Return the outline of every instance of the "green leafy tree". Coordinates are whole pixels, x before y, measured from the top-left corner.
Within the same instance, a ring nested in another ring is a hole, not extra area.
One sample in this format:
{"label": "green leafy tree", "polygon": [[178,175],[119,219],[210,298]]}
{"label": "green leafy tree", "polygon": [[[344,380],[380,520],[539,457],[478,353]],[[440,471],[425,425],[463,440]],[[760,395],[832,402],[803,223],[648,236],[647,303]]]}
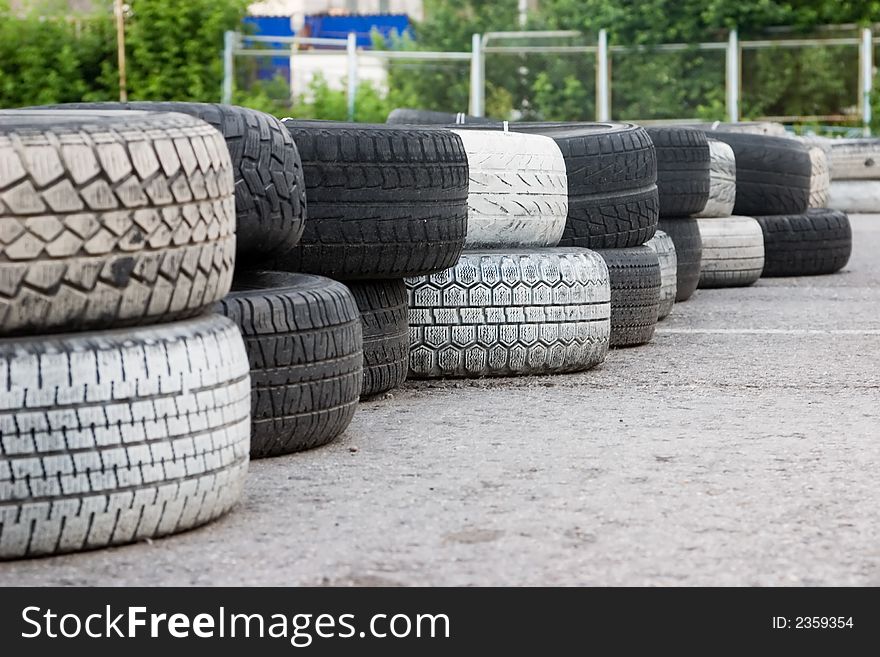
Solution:
{"label": "green leafy tree", "polygon": [[[768,27],[791,26],[799,33],[808,34],[818,25],[850,22],[862,24],[880,20],[880,0],[833,2],[829,0],[742,0],[733,4],[727,0],[541,0],[538,11],[529,16],[529,29],[576,29],[591,38],[601,27],[608,30],[611,43],[643,46],[643,51],[612,54],[612,109],[615,116],[636,119],[684,117],[722,118],[725,112],[725,67],[723,51],[660,52],[653,47],[660,43],[726,40],[729,28],[737,27],[742,38],[766,36]],[[856,98],[856,49],[852,47],[744,50],[742,113],[746,116],[793,114],[839,114],[852,109]],[[487,54],[487,97],[496,85],[510,92],[510,106],[528,117],[542,119],[590,119],[594,117],[595,58],[587,55],[505,55]],[[426,20],[416,26],[417,48],[469,50],[468,35],[473,31],[511,29],[516,12],[513,2],[479,2],[475,0],[456,0],[449,2],[426,4]],[[461,110],[466,98],[466,75],[457,81],[427,76],[413,88],[423,108]]]}
{"label": "green leafy tree", "polygon": [[244,0],[131,0],[132,15],[127,22],[127,47],[129,55],[128,83],[131,97],[137,99],[195,101],[218,101],[221,93],[223,69],[222,56],[224,31],[239,29],[249,1]]}
{"label": "green leafy tree", "polygon": [[107,64],[111,58],[112,22],[86,17],[71,19],[42,19],[36,7],[27,13],[12,12],[8,0],[0,0],[0,107],[17,107],[29,105],[103,99],[110,94],[114,84],[112,68]]}

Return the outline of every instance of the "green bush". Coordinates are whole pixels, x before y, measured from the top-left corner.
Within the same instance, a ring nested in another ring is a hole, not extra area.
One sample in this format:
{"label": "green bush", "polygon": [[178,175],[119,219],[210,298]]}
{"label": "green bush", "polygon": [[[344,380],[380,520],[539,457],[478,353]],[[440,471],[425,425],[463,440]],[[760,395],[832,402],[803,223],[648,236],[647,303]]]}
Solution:
{"label": "green bush", "polygon": [[[247,90],[236,91],[235,100],[236,104],[257,109],[281,117],[346,121],[348,117],[348,98],[345,90],[331,88],[324,77],[318,74],[310,82],[308,92],[290,102],[288,81],[279,76],[270,81],[258,81],[250,84]],[[357,89],[354,120],[359,122],[374,123],[383,123],[396,102],[387,95],[381,95],[369,82],[361,82]]]}
{"label": "green bush", "polygon": [[[612,44],[639,44],[645,51],[612,54],[612,112],[615,117],[638,119],[682,117],[722,118],[725,112],[724,57],[721,51],[651,52],[654,44],[672,42],[724,41],[729,27],[738,26],[741,38],[761,35],[769,25],[792,25],[808,34],[814,26],[826,23],[868,23],[880,20],[880,0],[844,3],[827,0],[741,0],[735,4],[724,0],[542,0],[529,19],[528,29],[576,29],[589,36],[606,27]],[[109,1],[94,4],[100,9],[93,14],[69,17],[64,0],[32,0],[30,13],[11,12],[9,0],[0,0],[0,107],[118,99],[115,27]],[[134,100],[184,100],[217,102],[221,94],[223,32],[241,28],[248,0],[128,0],[132,10],[126,20],[129,97]],[[743,52],[742,114],[746,117],[773,115],[853,114],[856,103],[857,78],[855,47],[836,47]],[[591,120],[595,115],[595,57],[588,54],[560,55],[517,53],[486,56],[486,114],[500,118]],[[395,60],[389,64],[389,91],[383,94],[366,82],[358,86],[355,120],[382,121],[393,107],[409,106],[458,112],[469,106],[469,62],[422,62]],[[414,24],[415,37],[374,38],[376,45],[404,50],[470,51],[472,33],[517,29],[517,0],[425,0],[425,20]],[[346,94],[318,76],[305,95],[292,101],[286,80],[257,81],[255,58],[237,58],[236,102],[282,116],[347,119]],[[880,129],[880,95],[874,94],[875,124]]]}
{"label": "green bush", "polygon": [[0,0],[0,107],[14,107],[112,98],[118,94],[114,68],[108,63],[115,55],[115,39],[112,22],[90,18],[41,20],[35,15],[20,16],[12,13],[8,0]]}
{"label": "green bush", "polygon": [[[0,0],[0,107],[82,101],[116,100],[119,96],[115,19],[109,11],[69,18],[50,4],[36,4],[28,13],[12,12],[9,0]],[[249,0],[131,0],[131,15],[126,18],[127,84],[130,100],[219,101],[221,92],[223,35],[226,30],[239,28]]]}

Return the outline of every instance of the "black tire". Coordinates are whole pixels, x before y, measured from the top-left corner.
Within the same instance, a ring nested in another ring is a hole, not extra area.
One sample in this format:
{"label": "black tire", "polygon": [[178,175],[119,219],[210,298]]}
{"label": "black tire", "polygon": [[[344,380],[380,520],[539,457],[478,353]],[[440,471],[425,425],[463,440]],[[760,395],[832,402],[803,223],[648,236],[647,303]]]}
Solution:
{"label": "black tire", "polygon": [[225,295],[231,283],[235,259],[233,177],[229,154],[220,134],[209,125],[193,117],[169,113],[23,110],[0,112],[0,334],[9,335],[109,328],[182,319],[200,314]]}
{"label": "black tire", "polygon": [[642,245],[653,237],[657,227],[659,209],[656,154],[654,146],[645,129],[635,125],[622,123],[543,124],[515,123],[508,126],[512,130],[541,134],[554,138],[565,159],[568,178],[569,212],[565,230],[559,246],[577,246],[595,249],[620,248]]}
{"label": "black tire", "polygon": [[852,233],[849,218],[843,211],[825,209],[815,209],[801,215],[755,216],[764,234],[765,258],[762,277],[786,276],[804,276],[830,274],[840,270],[848,263],[852,249]]}
{"label": "black tire", "polygon": [[705,207],[709,198],[710,184],[710,152],[706,134],[700,130],[676,127],[648,127],[646,129],[655,146],[657,162],[657,183],[659,194],[659,209],[660,217],[685,217],[701,212]]}
{"label": "black tire", "polygon": [[424,125],[471,124],[486,124],[495,122],[497,120],[474,116],[463,113],[442,112],[407,108],[398,108],[391,111],[385,122],[388,124]]}
{"label": "black tire", "polygon": [[807,210],[810,198],[810,187],[812,166],[808,149],[804,144],[789,138],[712,131],[712,138],[725,142],[733,148],[736,162],[736,196],[734,208],[734,215],[802,214]]}
{"label": "black tire", "polygon": [[405,380],[407,375],[409,351],[409,331],[406,286],[402,280],[352,282],[348,284],[360,312],[363,334],[363,358],[364,379],[361,398],[368,398],[400,386]]}
{"label": "black tire", "polygon": [[361,125],[330,122],[285,120],[285,124],[299,149],[305,173],[309,215],[300,244],[289,256],[275,260],[276,268],[319,274],[342,280],[401,278],[441,271],[454,265],[462,251],[467,230],[468,167],[466,154],[460,137],[445,129]]}
{"label": "black tire", "polygon": [[180,532],[206,523],[229,511],[240,497],[248,468],[250,393],[247,358],[240,332],[232,322],[216,315],[148,327],[0,340],[0,431],[0,560],[72,552],[123,544]]}
{"label": "black tire", "polygon": [[236,322],[243,333],[251,370],[252,398],[251,457],[257,458],[287,454],[326,444],[344,431],[353,417],[362,387],[362,333],[360,317],[353,296],[343,284],[316,276],[283,272],[244,272],[234,283],[233,291],[218,306],[217,310]]}
{"label": "black tire", "polygon": [[240,261],[258,261],[267,255],[286,253],[298,243],[306,217],[306,196],[300,157],[291,137],[279,119],[262,112],[237,106],[187,102],[110,102],[106,103],[79,103],[59,106],[65,108],[104,109],[176,112],[194,116],[210,124],[224,136],[231,159],[235,177],[235,189],[237,254]]}
{"label": "black tire", "polygon": [[666,233],[674,242],[677,261],[677,281],[676,302],[683,302],[690,298],[696,290],[700,279],[702,255],[702,242],[697,220],[692,218],[668,218],[660,220],[659,229]]}
{"label": "black tire", "polygon": [[657,254],[648,245],[628,248],[599,250],[608,267],[611,290],[611,328],[610,347],[636,346],[651,342],[658,320],[661,290],[661,269]]}

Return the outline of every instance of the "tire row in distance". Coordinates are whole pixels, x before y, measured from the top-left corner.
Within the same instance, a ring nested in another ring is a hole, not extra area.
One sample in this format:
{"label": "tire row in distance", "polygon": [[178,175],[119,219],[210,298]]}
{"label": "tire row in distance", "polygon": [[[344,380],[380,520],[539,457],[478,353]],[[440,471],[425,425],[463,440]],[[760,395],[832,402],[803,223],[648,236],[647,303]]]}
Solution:
{"label": "tire row in distance", "polygon": [[702,243],[702,265],[699,283],[699,288],[742,287],[751,285],[758,281],[761,276],[764,265],[764,237],[759,223],[753,217],[732,216],[727,218],[712,218],[698,219]]}
{"label": "tire row in distance", "polygon": [[713,131],[711,137],[728,144],[733,149],[736,165],[736,194],[734,212],[738,215],[804,213],[809,205],[812,166],[808,149],[804,144],[791,138]]}
{"label": "tire row in distance", "polygon": [[341,280],[397,279],[443,270],[454,265],[463,249],[467,227],[468,161],[461,138],[450,130],[327,122],[284,120],[284,124],[297,145],[304,169],[309,216],[299,245],[271,263],[272,268],[318,274]]}
{"label": "tire row in distance", "polygon": [[507,376],[548,374],[581,371],[602,363],[608,351],[610,327],[610,289],[607,268],[598,253],[578,248],[526,249],[514,252],[482,251],[465,252],[455,267],[429,276],[407,279],[410,314],[410,378]]}
{"label": "tire row in distance", "polygon": [[306,215],[306,199],[302,168],[298,152],[288,132],[276,117],[251,109],[227,105],[187,102],[105,102],[101,103],[80,103],[58,106],[65,109],[158,111],[182,113],[198,118],[212,126],[224,137],[234,173],[237,253],[239,262],[256,261],[273,253],[283,253],[297,244],[302,233]]}
{"label": "tire row in distance", "polygon": [[608,267],[611,290],[611,326],[610,347],[638,346],[650,342],[654,334],[659,315],[661,288],[661,269],[657,254],[648,245],[628,248],[598,250]]}
{"label": "tire row in distance", "polygon": [[785,137],[789,135],[783,124],[774,122],[762,121],[744,121],[740,122],[732,123],[721,122],[684,124],[676,124],[678,125],[700,129],[706,131],[710,137],[714,131],[759,135],[766,135],[780,137]]}
{"label": "tire row in distance", "polygon": [[654,236],[659,214],[659,202],[657,184],[657,161],[654,146],[645,129],[635,125],[622,123],[545,124],[530,123],[515,123],[508,126],[511,130],[549,136],[557,143],[564,158],[568,180],[569,207],[568,220],[559,246],[574,246],[594,249],[619,248],[641,245]]}
{"label": "tire row in distance", "polygon": [[710,152],[705,133],[699,130],[683,127],[648,127],[646,130],[655,147],[657,163],[657,183],[659,195],[659,217],[682,217],[696,214],[704,210],[709,198],[710,188]]}
{"label": "tire row in distance", "polygon": [[676,302],[683,302],[690,298],[696,290],[700,279],[702,264],[702,242],[699,224],[695,218],[674,218],[660,220],[660,228],[673,242],[676,254],[677,273],[676,288]]}
{"label": "tire row in distance", "polygon": [[654,237],[645,245],[652,249],[657,255],[660,267],[660,275],[661,281],[658,320],[665,319],[671,312],[676,301],[677,285],[677,275],[678,269],[676,252],[674,242],[665,232],[658,230]]}
{"label": "tire row in distance", "polygon": [[442,125],[486,124],[495,122],[494,119],[473,116],[463,113],[442,112],[404,108],[396,108],[390,112],[386,120],[387,124],[422,125],[429,125],[433,124]]}
{"label": "tire row in distance", "polygon": [[243,334],[251,372],[252,394],[251,456],[257,458],[291,453],[326,444],[345,430],[353,417],[363,385],[363,346],[361,320],[354,297],[342,283],[316,276],[286,272],[259,272],[251,271],[238,274],[233,292],[218,304],[217,310],[235,322]]}
{"label": "tire row in distance", "polygon": [[119,327],[192,317],[204,311],[225,294],[231,284],[235,253],[235,220],[231,158],[221,134],[202,121],[183,114],[73,110],[0,111],[0,324],[5,335]]}
{"label": "tire row in distance", "polygon": [[736,195],[736,163],[733,149],[726,143],[713,139],[708,139],[710,154],[710,173],[709,198],[703,210],[693,216],[700,217],[723,217],[730,216],[733,212]]}
{"label": "tire row in distance", "polygon": [[829,140],[829,161],[832,180],[875,180],[880,179],[880,144],[876,138],[868,138],[864,139],[837,139]]}
{"label": "tire row in distance", "polygon": [[755,217],[763,232],[765,256],[763,276],[808,276],[834,273],[846,266],[852,251],[852,232],[848,216],[839,210],[813,209],[802,215],[783,215]]}
{"label": "tire row in distance", "polygon": [[559,148],[553,140],[545,136],[494,130],[461,129],[454,131],[462,140],[468,159],[469,176],[467,237],[465,243],[466,249],[538,247],[556,246],[562,237],[568,213],[568,190],[565,163]]}
{"label": "tire row in distance", "polygon": [[248,465],[250,393],[247,357],[239,330],[227,318],[209,315],[200,318],[140,328],[0,341],[0,386],[0,559],[47,555],[110,546],[166,535],[199,526],[227,512],[240,496]]}

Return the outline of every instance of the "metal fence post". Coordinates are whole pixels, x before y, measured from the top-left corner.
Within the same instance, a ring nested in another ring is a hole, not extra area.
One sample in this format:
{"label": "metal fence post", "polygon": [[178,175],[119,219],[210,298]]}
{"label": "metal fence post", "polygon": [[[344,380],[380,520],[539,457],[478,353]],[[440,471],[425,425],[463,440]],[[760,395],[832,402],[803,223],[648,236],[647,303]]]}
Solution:
{"label": "metal fence post", "polygon": [[472,34],[472,41],[470,83],[470,113],[474,116],[480,117],[484,115],[484,58],[482,50],[482,34]]}
{"label": "metal fence post", "polygon": [[873,42],[872,33],[870,28],[864,28],[861,33],[860,56],[860,89],[861,95],[860,102],[862,113],[863,130],[865,135],[869,136],[871,132],[870,124],[872,119],[872,112],[871,101],[873,81]]}
{"label": "metal fence post", "polygon": [[224,72],[221,103],[227,104],[232,104],[234,68],[234,51],[236,43],[236,33],[233,31],[226,31],[224,35]]}
{"label": "metal fence post", "polygon": [[347,54],[347,97],[348,121],[354,121],[356,105],[356,96],[358,84],[357,37],[356,33],[350,32],[347,38],[346,48]]}
{"label": "metal fence post", "polygon": [[730,30],[726,55],[726,102],[729,122],[739,122],[740,52],[737,29],[735,28]]}
{"label": "metal fence post", "polygon": [[610,92],[608,48],[607,33],[607,29],[600,29],[598,35],[597,55],[596,66],[596,119],[601,122],[610,121]]}

